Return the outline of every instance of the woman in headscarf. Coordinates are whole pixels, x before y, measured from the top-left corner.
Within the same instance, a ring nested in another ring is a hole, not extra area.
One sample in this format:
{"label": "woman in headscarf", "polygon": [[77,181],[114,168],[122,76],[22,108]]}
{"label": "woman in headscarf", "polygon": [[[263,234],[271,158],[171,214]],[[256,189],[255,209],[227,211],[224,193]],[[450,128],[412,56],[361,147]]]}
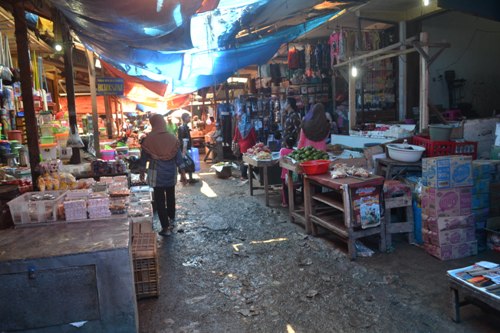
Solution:
{"label": "woman in headscarf", "polygon": [[311,146],[319,150],[326,151],[326,140],[330,132],[330,126],[327,118],[325,113],[324,106],[320,103],[316,103],[306,115],[303,120],[301,126],[300,136],[298,144],[298,148],[306,147],[307,146]]}
{"label": "woman in headscarf", "polygon": [[[257,141],[257,136],[254,128],[251,122],[247,117],[246,113],[242,113],[239,117],[239,121],[237,126],[233,138],[233,142],[238,143],[240,152],[242,154],[246,153],[247,150],[255,145]],[[248,177],[247,170],[248,168],[243,162],[240,169],[241,171],[241,179],[247,179]]]}
{"label": "woman in headscarf", "polygon": [[176,137],[166,131],[166,123],[162,115],[154,114],[150,119],[152,130],[144,139],[141,144],[141,162],[142,168],[141,175],[141,179],[144,180],[144,170],[147,162],[149,161],[149,165],[147,171],[147,179],[149,184],[154,190],[154,199],[162,228],[159,234],[163,236],[169,235],[173,227],[175,216],[175,187],[177,180],[177,169],[179,168],[181,175],[181,181],[184,185],[187,183],[182,155],[179,142]]}

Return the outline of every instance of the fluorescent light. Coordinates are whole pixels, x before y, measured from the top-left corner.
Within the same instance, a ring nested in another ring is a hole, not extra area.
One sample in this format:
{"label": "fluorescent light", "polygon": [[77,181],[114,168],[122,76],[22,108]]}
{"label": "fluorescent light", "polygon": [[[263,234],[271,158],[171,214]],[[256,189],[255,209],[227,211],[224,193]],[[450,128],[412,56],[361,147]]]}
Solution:
{"label": "fluorescent light", "polygon": [[429,6],[430,2],[430,0],[423,0],[423,5],[425,6]]}
{"label": "fluorescent light", "polygon": [[228,83],[247,83],[248,79],[249,78],[243,77],[229,77],[227,80]]}
{"label": "fluorescent light", "polygon": [[352,66],[351,71],[352,78],[353,77],[357,77],[358,73],[358,70],[356,66]]}
{"label": "fluorescent light", "polygon": [[101,68],[101,64],[100,59],[97,58],[95,61],[95,68]]}

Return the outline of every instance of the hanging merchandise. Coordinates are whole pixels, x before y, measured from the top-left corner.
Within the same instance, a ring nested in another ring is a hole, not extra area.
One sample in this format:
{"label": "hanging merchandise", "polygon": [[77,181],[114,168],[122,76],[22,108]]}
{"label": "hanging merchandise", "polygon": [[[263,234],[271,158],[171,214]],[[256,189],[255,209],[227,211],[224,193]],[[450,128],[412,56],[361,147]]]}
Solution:
{"label": "hanging merchandise", "polygon": [[8,37],[0,32],[0,45],[1,49],[0,54],[0,78],[5,81],[12,81],[13,77],[13,74],[11,70],[13,66],[12,59],[8,42]]}

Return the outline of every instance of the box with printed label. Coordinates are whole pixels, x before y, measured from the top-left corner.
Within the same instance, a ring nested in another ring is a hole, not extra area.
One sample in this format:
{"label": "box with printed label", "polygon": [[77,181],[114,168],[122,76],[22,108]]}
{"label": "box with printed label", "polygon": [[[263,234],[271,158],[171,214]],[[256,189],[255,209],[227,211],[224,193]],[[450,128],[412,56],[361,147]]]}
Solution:
{"label": "box with printed label", "polygon": [[424,186],[422,189],[421,202],[423,214],[436,217],[451,216],[463,216],[471,214],[472,200],[472,187],[460,187],[448,189],[438,189]]}
{"label": "box with printed label", "polygon": [[491,179],[474,179],[474,184],[472,189],[472,193],[475,194],[489,193],[490,191],[490,187]]}
{"label": "box with printed label", "polygon": [[485,208],[481,209],[472,209],[472,214],[474,215],[474,219],[476,223],[482,221],[486,222],[489,217],[490,211],[490,209],[488,208]]}
{"label": "box with printed label", "polygon": [[477,241],[470,242],[458,244],[438,246],[428,243],[424,244],[424,247],[427,252],[441,260],[449,260],[454,259],[463,258],[468,256],[477,255]]}
{"label": "box with printed label", "polygon": [[475,226],[474,216],[471,214],[467,216],[460,216],[438,217],[430,217],[422,214],[423,226],[423,230],[428,230],[436,233],[445,230],[450,230],[464,228],[470,228]]}
{"label": "box with printed label", "polygon": [[476,209],[489,208],[490,204],[490,197],[489,193],[479,193],[472,195],[472,209]]}
{"label": "box with printed label", "polygon": [[442,156],[422,159],[422,178],[423,184],[430,187],[441,188],[466,187],[473,185],[472,166],[472,160],[471,156],[454,155],[450,156]]}
{"label": "box with printed label", "polygon": [[475,227],[465,227],[467,228],[462,228],[447,230],[443,230],[436,232],[428,230],[423,230],[423,236],[424,242],[439,246],[453,244],[458,244],[462,243],[469,242],[476,240],[476,232]]}
{"label": "box with printed label", "polygon": [[472,162],[473,174],[473,178],[476,179],[491,179],[491,175],[495,173],[498,164],[493,161],[489,160],[476,160]]}

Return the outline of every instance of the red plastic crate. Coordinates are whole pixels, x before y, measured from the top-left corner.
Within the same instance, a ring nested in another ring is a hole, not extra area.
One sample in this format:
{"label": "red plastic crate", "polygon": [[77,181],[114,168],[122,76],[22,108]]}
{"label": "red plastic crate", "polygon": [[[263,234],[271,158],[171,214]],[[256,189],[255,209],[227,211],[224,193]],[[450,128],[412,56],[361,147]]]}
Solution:
{"label": "red plastic crate", "polygon": [[433,141],[427,136],[413,136],[411,140],[412,144],[424,147],[427,150],[423,153],[425,157],[431,157],[451,155],[465,155],[472,156],[473,160],[477,158],[477,142],[466,141],[462,142],[448,141]]}

